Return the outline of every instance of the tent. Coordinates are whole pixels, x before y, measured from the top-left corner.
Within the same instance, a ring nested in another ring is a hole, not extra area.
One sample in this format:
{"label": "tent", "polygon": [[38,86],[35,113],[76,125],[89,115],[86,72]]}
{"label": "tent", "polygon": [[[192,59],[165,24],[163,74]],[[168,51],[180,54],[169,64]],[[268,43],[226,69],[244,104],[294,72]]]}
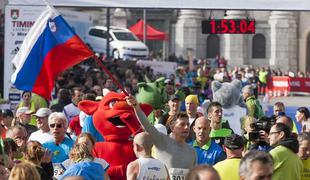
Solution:
{"label": "tent", "polygon": [[[149,40],[168,40],[168,35],[165,33],[158,30],[154,28],[150,25],[146,24],[146,35],[147,35],[146,39]],[[144,22],[143,20],[139,20],[136,24],[130,27],[129,30],[133,32],[140,40],[143,40],[144,30]]]}

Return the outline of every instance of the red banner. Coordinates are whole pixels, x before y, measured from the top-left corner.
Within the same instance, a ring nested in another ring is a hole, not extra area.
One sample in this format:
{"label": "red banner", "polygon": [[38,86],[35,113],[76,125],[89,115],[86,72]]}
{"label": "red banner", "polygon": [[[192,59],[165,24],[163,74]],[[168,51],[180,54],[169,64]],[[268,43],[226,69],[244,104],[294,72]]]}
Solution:
{"label": "red banner", "polygon": [[268,88],[267,92],[272,96],[285,96],[289,94],[291,92],[299,92],[310,93],[310,78],[295,78],[283,76],[274,76],[269,79],[268,78],[267,88]]}

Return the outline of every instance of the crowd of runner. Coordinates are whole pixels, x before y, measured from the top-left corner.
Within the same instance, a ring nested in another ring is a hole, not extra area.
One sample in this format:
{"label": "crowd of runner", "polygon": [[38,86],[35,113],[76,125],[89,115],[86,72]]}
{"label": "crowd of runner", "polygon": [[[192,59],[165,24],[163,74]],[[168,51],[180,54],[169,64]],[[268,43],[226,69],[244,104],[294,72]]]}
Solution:
{"label": "crowd of runner", "polygon": [[[257,69],[251,67],[227,69],[225,61],[217,64],[217,68],[211,68],[206,61],[196,62],[194,68],[179,66],[175,73],[165,78],[165,90],[168,95],[166,106],[156,116],[156,121],[151,122],[140,108],[134,95],[138,92],[138,83],[146,80],[145,76],[153,81],[162,75],[153,73],[152,68],[137,66],[123,67],[118,65],[117,61],[105,62],[106,66],[124,87],[130,95],[126,97],[127,104],[133,108],[144,130],[133,138],[133,149],[138,159],[128,164],[127,171],[127,179],[213,179],[231,180],[238,179],[310,179],[310,113],[307,107],[301,107],[297,109],[295,117],[290,117],[285,114],[285,104],[278,102],[273,107],[274,113],[272,117],[267,117],[259,105],[255,104],[259,95],[265,95],[268,77],[274,75],[285,75],[279,70],[274,71],[264,67]],[[2,109],[0,115],[0,173],[2,179],[46,179],[75,179],[110,179],[107,171],[110,167],[108,162],[104,159],[96,157],[92,154],[95,143],[104,141],[104,137],[85,124],[90,119],[77,106],[80,101],[85,100],[101,101],[103,94],[103,88],[112,91],[119,91],[111,79],[90,61],[80,65],[76,66],[59,76],[56,82],[53,102],[48,102],[39,96],[27,91],[22,92],[22,100],[17,106],[15,110]],[[243,88],[241,93],[248,109],[247,114],[242,120],[242,133],[238,134],[234,133],[228,122],[223,119],[223,108],[221,104],[212,100],[211,81],[216,80],[222,82],[228,82],[236,79],[241,80]],[[181,99],[175,92],[181,88],[185,94],[185,100]],[[207,108],[200,108],[205,99],[211,101]],[[155,167],[160,169],[155,173],[151,170]],[[298,131],[297,126],[303,127]]]}

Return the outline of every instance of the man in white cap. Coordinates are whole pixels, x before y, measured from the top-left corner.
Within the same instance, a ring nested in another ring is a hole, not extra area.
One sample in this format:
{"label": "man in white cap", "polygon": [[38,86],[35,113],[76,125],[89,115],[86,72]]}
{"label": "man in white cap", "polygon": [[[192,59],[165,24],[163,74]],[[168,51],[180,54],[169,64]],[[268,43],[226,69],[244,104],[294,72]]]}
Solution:
{"label": "man in white cap", "polygon": [[41,108],[34,114],[32,115],[36,117],[37,124],[37,128],[38,126],[39,130],[32,133],[29,138],[29,141],[32,140],[40,142],[42,144],[48,141],[53,139],[50,133],[50,129],[48,123],[48,119],[49,115],[53,112],[48,108]]}
{"label": "man in white cap", "polygon": [[30,124],[31,118],[31,114],[34,112],[27,107],[21,107],[16,110],[16,119],[14,123],[12,124],[17,125],[24,126],[27,132],[28,138],[30,135],[30,134],[36,131],[37,131],[37,127],[33,125]]}

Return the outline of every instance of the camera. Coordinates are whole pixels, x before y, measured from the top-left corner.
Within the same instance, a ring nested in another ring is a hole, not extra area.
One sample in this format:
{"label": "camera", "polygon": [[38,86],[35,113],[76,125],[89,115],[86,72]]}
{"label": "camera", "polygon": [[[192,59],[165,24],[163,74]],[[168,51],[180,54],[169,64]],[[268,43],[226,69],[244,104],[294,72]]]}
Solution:
{"label": "camera", "polygon": [[253,130],[252,132],[249,132],[249,141],[253,141],[261,139],[260,138],[260,131],[264,131],[268,133],[273,125],[274,125],[276,121],[276,117],[272,116],[273,117],[263,117],[256,122],[250,125]]}

